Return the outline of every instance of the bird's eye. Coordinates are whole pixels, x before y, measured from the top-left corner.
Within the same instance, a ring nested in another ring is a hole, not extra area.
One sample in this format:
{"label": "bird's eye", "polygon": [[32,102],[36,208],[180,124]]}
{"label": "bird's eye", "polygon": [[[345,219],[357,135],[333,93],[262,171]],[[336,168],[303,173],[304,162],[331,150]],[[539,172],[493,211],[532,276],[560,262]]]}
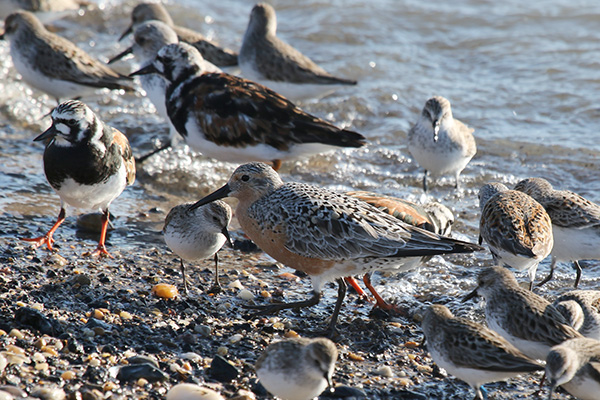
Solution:
{"label": "bird's eye", "polygon": [[243,175],[241,178],[241,180],[245,182],[249,181],[250,177],[247,175]]}
{"label": "bird's eye", "polygon": [[77,120],[73,119],[68,119],[70,120],[66,120],[66,123],[67,125],[72,127],[76,125],[77,124]]}

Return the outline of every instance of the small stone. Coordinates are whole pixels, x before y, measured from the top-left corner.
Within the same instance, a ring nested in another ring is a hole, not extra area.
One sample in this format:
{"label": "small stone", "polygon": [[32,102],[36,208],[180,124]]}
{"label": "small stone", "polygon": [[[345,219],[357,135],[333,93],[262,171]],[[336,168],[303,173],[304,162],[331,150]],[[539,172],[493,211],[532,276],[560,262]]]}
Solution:
{"label": "small stone", "polygon": [[75,378],[76,376],[75,372],[70,370],[68,371],[66,371],[61,374],[61,378],[64,380],[71,380]]}
{"label": "small stone", "polygon": [[265,290],[262,290],[260,293],[260,295],[264,298],[269,298],[271,297],[271,293]]}
{"label": "small stone", "polygon": [[0,374],[1,376],[3,372],[8,364],[7,358],[4,355],[0,354]]}
{"label": "small stone", "polygon": [[40,363],[38,363],[35,365],[35,369],[41,371],[47,371],[49,368],[49,364],[44,362]]}
{"label": "small stone", "polygon": [[150,382],[164,381],[168,379],[168,375],[163,372],[152,364],[144,363],[142,364],[136,364],[124,366],[120,368],[117,375],[117,379],[122,382],[126,382],[137,381],[141,378],[143,378]]}
{"label": "small stone", "polygon": [[15,310],[15,321],[28,326],[44,334],[55,337],[59,336],[63,330],[61,324],[56,320],[47,317],[39,311],[29,307],[23,307]]}
{"label": "small stone", "polygon": [[121,311],[119,314],[120,317],[125,320],[130,320],[134,317],[129,312],[125,311]]}
{"label": "small stone", "polygon": [[166,400],[225,400],[219,393],[207,388],[201,387],[202,386],[186,383],[182,383],[174,386],[167,392]]}
{"label": "small stone", "polygon": [[136,383],[137,386],[142,387],[146,386],[149,382],[144,378],[139,378],[137,382]]}
{"label": "small stone", "polygon": [[352,352],[348,352],[347,355],[350,360],[355,361],[364,361],[364,357],[361,356],[357,354]]}
{"label": "small stone", "polygon": [[43,387],[35,387],[31,392],[31,397],[36,397],[42,400],[62,400],[66,399],[66,394],[63,390],[59,388]]}
{"label": "small stone", "polygon": [[236,289],[240,290],[240,291],[244,289],[244,287],[240,281],[238,280],[240,279],[236,279],[236,280],[231,282],[228,286],[230,288]]}
{"label": "small stone", "polygon": [[25,351],[23,348],[13,345],[8,345],[6,348],[7,351],[13,354],[18,355],[25,355]]}
{"label": "small stone", "polygon": [[19,388],[15,386],[7,385],[1,385],[0,387],[0,391],[2,391],[8,393],[17,399],[22,398],[26,398],[29,396],[26,392]]}
{"label": "small stone", "polygon": [[24,336],[22,332],[17,329],[13,329],[9,332],[9,336],[18,339],[24,339]]}
{"label": "small stone", "polygon": [[34,347],[41,350],[42,349],[47,346],[47,341],[44,337],[40,337],[33,343]]}
{"label": "small stone", "polygon": [[114,391],[118,389],[119,387],[120,386],[110,380],[103,385],[102,390],[105,392]]}
{"label": "small stone", "polygon": [[417,342],[411,341],[404,343],[404,347],[413,349],[416,348],[420,347],[420,346]]}
{"label": "small stone", "polygon": [[246,289],[241,289],[237,296],[244,300],[248,301],[254,299],[255,297],[253,293],[250,290]]}
{"label": "small stone", "polygon": [[290,330],[284,333],[284,335],[285,338],[297,338],[301,336],[294,330]]}
{"label": "small stone", "polygon": [[46,362],[46,358],[42,353],[36,352],[31,357],[33,361],[38,362]]}
{"label": "small stone", "polygon": [[239,334],[235,334],[229,338],[229,343],[234,344],[242,340],[243,339],[243,335]]}
{"label": "small stone", "polygon": [[93,314],[92,312],[92,317],[97,319],[102,320],[106,317],[105,316],[104,312],[98,309],[94,309]]}
{"label": "small stone", "polygon": [[91,278],[86,274],[76,274],[70,281],[70,283],[74,286],[87,286],[91,285]]}
{"label": "small stone", "polygon": [[152,293],[156,296],[160,298],[166,299],[170,299],[174,298],[178,295],[178,291],[176,287],[176,286],[170,284],[160,283],[152,287]]}
{"label": "small stone", "polygon": [[222,356],[218,355],[213,358],[210,369],[210,376],[217,381],[225,383],[230,382],[234,380],[239,376],[239,372],[235,366],[226,360]]}
{"label": "small stone", "polygon": [[145,363],[150,364],[157,368],[159,368],[159,363],[152,357],[141,355],[138,355],[127,358],[127,362],[130,364],[143,364]]}
{"label": "small stone", "polygon": [[228,352],[228,351],[227,347],[221,346],[217,349],[217,354],[221,356],[225,356]]}
{"label": "small stone", "polygon": [[386,365],[382,365],[384,366],[381,366],[374,371],[375,374],[378,375],[386,377],[392,377],[393,375],[393,373],[392,368]]}
{"label": "small stone", "polygon": [[209,326],[203,325],[197,325],[194,327],[194,331],[204,337],[210,337],[212,332],[212,330]]}
{"label": "small stone", "polygon": [[0,400],[14,400],[14,397],[9,393],[2,390],[0,390]]}

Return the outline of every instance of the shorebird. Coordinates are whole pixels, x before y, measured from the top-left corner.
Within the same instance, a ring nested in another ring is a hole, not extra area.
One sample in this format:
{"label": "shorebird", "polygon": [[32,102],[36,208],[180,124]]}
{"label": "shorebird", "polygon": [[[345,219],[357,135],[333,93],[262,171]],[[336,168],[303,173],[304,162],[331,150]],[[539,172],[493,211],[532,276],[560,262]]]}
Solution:
{"label": "shorebird", "polygon": [[168,214],[162,231],[167,245],[172,251],[180,257],[182,275],[185,293],[188,294],[188,286],[185,271],[184,261],[193,261],[207,258],[214,255],[215,269],[215,277],[213,286],[208,292],[215,293],[221,290],[218,272],[218,252],[227,241],[231,246],[231,240],[227,228],[232,216],[231,208],[224,201],[216,201],[190,211],[191,203],[180,204],[172,208]]}
{"label": "shorebird", "polygon": [[600,340],[600,290],[573,290],[559,296],[553,303],[556,308],[565,318],[570,325],[584,336],[598,340]]}
{"label": "shorebird", "polygon": [[479,192],[479,202],[481,211],[479,244],[483,241],[487,243],[496,263],[512,267],[520,271],[527,271],[532,289],[538,264],[551,253],[553,245],[553,239],[552,224],[550,218],[542,206],[531,197],[522,192],[511,190],[501,183],[491,183],[483,186]]}
{"label": "shorebird", "polygon": [[431,305],[425,313],[421,325],[426,339],[428,351],[435,363],[451,374],[468,383],[476,392],[475,399],[484,400],[482,384],[508,379],[523,373],[544,370],[542,364],[528,357],[500,335],[484,326],[464,318],[455,317],[448,308],[442,305]]}
{"label": "shorebird", "polygon": [[481,249],[477,245],[445,237],[408,225],[362,201],[347,195],[300,183],[284,183],[272,167],[264,163],[248,163],[237,168],[226,185],[195,203],[192,209],[228,196],[237,198],[239,202],[235,213],[245,234],[265,252],[276,260],[290,267],[307,273],[311,278],[313,286],[313,296],[305,301],[249,307],[261,310],[258,314],[265,314],[284,309],[312,306],[319,302],[324,284],[328,281],[338,280],[338,298],[329,328],[332,333],[345,295],[346,287],[342,277],[362,274],[377,270],[394,271],[405,262],[406,257],[420,257],[430,255],[453,253],[468,253]]}
{"label": "shorebird", "polygon": [[41,19],[47,22],[54,17],[60,17],[64,12],[73,11],[81,8],[91,6],[90,2],[83,0],[2,0],[0,3],[0,18],[3,19],[9,15],[17,11],[22,10],[36,13]]}
{"label": "shorebird", "polygon": [[116,72],[91,56],[71,42],[47,30],[44,26],[31,12],[19,11],[8,16],[5,21],[4,28],[4,33],[0,35],[0,39],[7,38],[10,42],[10,50],[14,66],[21,76],[29,85],[50,95],[60,104],[60,99],[71,99],[85,95],[99,88],[120,89],[133,92],[133,88],[122,82],[131,79]]}
{"label": "shorebird", "polygon": [[[345,194],[359,199],[381,210],[410,225],[444,236],[449,236],[454,222],[454,217],[451,210],[439,203],[435,202],[431,202],[424,205],[420,205],[404,199],[363,191],[352,191]],[[375,298],[377,306],[385,310],[394,309],[394,306],[387,303],[379,294],[372,285],[370,278],[372,273],[367,273],[362,277],[365,285]],[[414,257],[406,259],[404,264],[397,267],[397,272],[402,272],[411,270],[418,267],[431,259],[433,256],[424,256],[419,258]],[[345,277],[346,282],[352,286],[360,296],[366,296],[353,277]]]}
{"label": "shorebird", "polygon": [[357,85],[356,81],[333,76],[300,52],[276,36],[277,22],[275,11],[269,4],[259,3],[253,7],[248,25],[239,54],[239,63],[243,76],[250,80],[258,82],[266,86],[288,98],[296,100],[309,97],[321,96],[333,91],[341,85]]}
{"label": "shorebird", "polygon": [[140,3],[132,10],[130,26],[126,29],[119,39],[120,40],[133,32],[139,24],[153,20],[160,21],[166,24],[174,30],[178,37],[179,41],[185,42],[197,48],[205,59],[212,63],[221,67],[229,67],[238,65],[238,57],[236,53],[228,49],[222,48],[205,37],[200,33],[190,29],[176,25],[166,9],[161,3]]}
{"label": "shorebird", "polygon": [[551,400],[555,389],[560,386],[576,398],[582,400],[598,400],[600,393],[600,342],[596,340],[588,338],[575,338],[566,341],[552,348],[547,357],[546,362],[546,375],[549,381],[551,387],[548,399]]}
{"label": "shorebird", "polygon": [[480,272],[477,280],[478,286],[462,300],[466,301],[478,295],[485,298],[486,304],[485,308],[486,320],[489,328],[497,332],[522,352],[533,359],[545,359],[551,347],[571,338],[583,337],[580,333],[568,325],[567,321],[558,310],[542,297],[526,289],[520,287],[514,276],[508,269],[499,266],[484,269]]}
{"label": "shorebird", "polygon": [[110,256],[105,246],[106,233],[109,221],[109,206],[122,192],[126,186],[133,184],[135,177],[135,165],[131,149],[127,139],[121,132],[103,123],[100,119],[90,108],[80,101],[71,100],[60,104],[51,112],[52,126],[33,140],[47,142],[44,154],[44,169],[48,182],[61,198],[61,206],[58,219],[46,235],[34,239],[22,238],[27,241],[34,242],[36,246],[46,244],[49,250],[53,250],[53,234],[66,217],[65,205],[68,204],[75,207],[99,210],[103,213],[101,233],[98,245],[93,255]]}
{"label": "shorebird", "polygon": [[544,284],[552,278],[554,268],[557,262],[564,261],[573,261],[577,276],[574,285],[577,288],[582,272],[578,259],[600,259],[600,205],[588,200],[573,192],[565,190],[555,190],[547,180],[540,178],[529,178],[521,181],[515,186],[515,190],[521,191],[531,196],[545,208],[551,220],[554,239],[554,246],[552,250],[552,261],[550,267],[550,273],[540,284]]}
{"label": "shorebird", "polygon": [[[129,54],[133,53],[138,60],[141,68],[146,67],[152,63],[156,57],[159,50],[163,47],[169,44],[178,43],[178,37],[174,30],[166,24],[160,21],[155,20],[151,20],[137,25],[134,32],[134,44],[122,52],[109,60],[108,64],[111,64],[121,59]],[[163,77],[157,74],[147,74],[139,77],[141,85],[147,96],[153,104],[159,116],[161,117],[168,123],[170,131],[170,136],[168,140],[156,149],[136,159],[136,162],[140,163],[155,154],[170,147],[179,135],[170,120],[166,107],[165,100],[168,83]],[[220,71],[217,67],[214,67],[215,72]]]}
{"label": "shorebird", "polygon": [[334,150],[340,147],[362,147],[365,143],[365,137],[355,132],[338,128],[330,123],[305,112],[283,97],[259,84],[221,72],[215,72],[213,65],[204,60],[196,49],[184,43],[165,45],[152,64],[135,72],[130,76],[159,73],[169,81],[166,97],[166,107],[171,121],[177,130],[185,139],[187,144],[204,155],[221,161],[238,162],[262,161],[271,162],[277,170],[282,161]]}
{"label": "shorebird", "polygon": [[309,339],[301,338],[288,339],[273,343],[266,348],[257,361],[255,367],[256,373],[262,385],[272,394],[281,400],[311,400],[320,394],[328,387],[333,388],[332,378],[338,354],[337,348],[331,340],[324,338]]}
{"label": "shorebird", "polygon": [[427,180],[429,173],[434,177],[453,173],[455,177],[455,188],[459,189],[459,180],[460,174],[476,153],[476,146],[475,139],[472,133],[474,129],[468,127],[458,120],[453,118],[450,102],[445,98],[438,95],[427,100],[418,121],[408,132],[408,150],[419,165],[425,169],[423,180],[423,188],[426,193],[428,189]]}

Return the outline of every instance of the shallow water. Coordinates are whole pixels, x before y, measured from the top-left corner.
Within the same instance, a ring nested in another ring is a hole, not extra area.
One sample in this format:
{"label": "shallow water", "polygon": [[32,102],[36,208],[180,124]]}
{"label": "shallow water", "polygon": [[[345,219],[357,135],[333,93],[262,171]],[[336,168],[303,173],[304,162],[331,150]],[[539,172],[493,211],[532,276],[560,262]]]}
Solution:
{"label": "shallow water", "polygon": [[[511,186],[524,177],[543,176],[559,187],[572,190],[600,203],[600,135],[597,128],[600,111],[595,102],[600,84],[598,72],[600,2],[549,0],[542,6],[509,0],[504,2],[467,0],[437,4],[418,1],[283,1],[273,2],[279,18],[279,35],[334,74],[358,80],[358,87],[344,88],[323,99],[300,103],[309,112],[364,134],[370,142],[366,148],[323,155],[283,165],[284,180],[299,180],[338,190],[371,190],[416,201],[438,200],[452,209],[457,217],[454,236],[476,242],[478,222],[477,190],[488,181],[501,181]],[[13,230],[0,232],[6,238],[46,231],[58,213],[59,200],[47,184],[41,168],[42,145],[31,141],[50,125],[46,115],[56,102],[18,81],[10,59],[7,42],[0,42],[0,153],[1,173],[0,213],[17,222]],[[166,212],[176,203],[198,199],[223,184],[236,165],[215,162],[198,156],[181,144],[173,150],[157,155],[139,167],[137,182],[112,204],[116,230],[109,238],[113,247],[131,249],[149,244],[165,248],[158,233]],[[462,175],[462,190],[455,191],[450,176],[437,181],[427,197],[421,190],[422,171],[412,161],[406,147],[406,134],[427,99],[438,94],[452,101],[454,116],[474,128],[479,151]],[[457,314],[478,317],[480,311],[455,300],[473,286],[475,272],[481,265],[492,265],[488,251],[471,256],[434,258],[426,268],[397,277],[375,278],[375,282],[385,282],[382,293],[401,302],[422,299],[447,302]],[[57,31],[105,61],[130,43],[115,41],[128,24],[133,1],[96,1],[98,7],[79,16],[73,14],[52,23]],[[168,133],[166,125],[154,114],[152,105],[140,95],[102,92],[85,100],[103,119],[127,134],[137,155],[144,153]],[[234,50],[239,48],[253,2],[237,0],[206,2],[200,8],[194,0],[169,1],[169,9],[176,22],[197,29]],[[571,287],[574,277],[571,269],[560,265],[553,281],[538,292],[551,297]],[[596,288],[600,279],[600,262],[587,262],[580,288]],[[75,235],[74,215],[84,211],[68,211],[69,218],[56,237],[65,242]],[[135,68],[133,59],[115,65],[124,73]],[[547,273],[548,260],[538,268],[538,280]]]}

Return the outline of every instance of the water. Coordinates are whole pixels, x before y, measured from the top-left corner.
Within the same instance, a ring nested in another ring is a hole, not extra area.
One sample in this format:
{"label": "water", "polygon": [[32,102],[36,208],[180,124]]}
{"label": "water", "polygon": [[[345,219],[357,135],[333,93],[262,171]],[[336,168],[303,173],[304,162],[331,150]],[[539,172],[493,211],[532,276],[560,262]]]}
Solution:
{"label": "water", "polygon": [[[457,217],[454,236],[475,242],[478,235],[477,189],[489,181],[501,181],[511,186],[524,177],[541,176],[560,186],[600,203],[600,135],[597,130],[600,111],[596,103],[600,80],[599,69],[600,39],[597,22],[600,17],[600,3],[592,1],[547,0],[543,7],[514,0],[437,2],[376,0],[369,2],[354,0],[324,2],[283,0],[273,3],[278,15],[280,36],[334,74],[359,80],[359,86],[344,88],[321,100],[300,103],[305,110],[363,134],[370,140],[367,148],[319,156],[283,165],[284,180],[299,180],[338,190],[360,189],[372,190],[417,201],[438,200],[451,208]],[[51,123],[45,115],[56,103],[18,81],[10,60],[7,42],[0,42],[0,161],[2,165],[0,209],[5,221],[1,236],[6,238],[47,230],[58,212],[58,200],[45,181],[41,167],[42,145],[31,141]],[[136,184],[113,203],[112,211],[118,218],[111,239],[113,246],[131,249],[144,245],[164,246],[157,232],[166,212],[174,204],[197,199],[223,184],[235,166],[204,159],[182,145],[148,160],[139,170]],[[439,180],[426,197],[421,190],[422,171],[412,161],[406,147],[406,133],[416,119],[427,98],[439,94],[451,100],[455,117],[474,127],[479,152],[462,174],[463,189],[455,192],[451,176]],[[384,295],[405,301],[414,297],[447,302],[457,314],[476,316],[472,305],[461,305],[455,300],[474,285],[474,273],[481,265],[491,265],[491,256],[486,252],[466,257],[437,257],[422,271],[385,279]],[[105,61],[130,43],[115,41],[126,27],[134,0],[97,1],[98,8],[78,17],[74,15],[52,22],[59,33]],[[151,103],[139,96],[103,92],[85,100],[104,120],[128,134],[136,155],[144,153],[168,133],[166,126],[154,113]],[[237,0],[205,2],[199,8],[195,0],[168,3],[175,22],[197,29],[234,50],[239,48],[253,2]],[[571,287],[574,277],[571,269],[560,265],[555,280],[538,292],[550,297]],[[587,262],[580,288],[596,288],[600,277],[600,262]],[[63,240],[74,235],[74,223],[60,229]],[[133,60],[116,65],[123,73],[135,69]],[[548,260],[538,269],[538,280],[547,273]],[[15,220],[18,226],[5,227]]]}

